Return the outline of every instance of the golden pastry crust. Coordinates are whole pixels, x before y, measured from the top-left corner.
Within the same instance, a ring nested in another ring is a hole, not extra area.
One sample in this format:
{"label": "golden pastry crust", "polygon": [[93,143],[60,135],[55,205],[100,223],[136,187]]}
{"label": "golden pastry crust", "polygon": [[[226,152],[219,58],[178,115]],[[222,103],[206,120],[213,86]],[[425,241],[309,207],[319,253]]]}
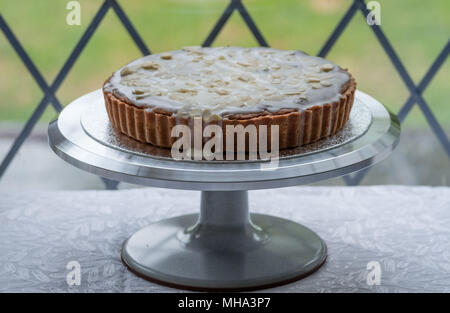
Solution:
{"label": "golden pastry crust", "polygon": [[[303,111],[288,109],[272,112],[264,111],[257,113],[246,113],[226,115],[221,121],[203,122],[203,128],[210,124],[220,125],[224,134],[227,125],[255,125],[259,134],[259,125],[267,125],[268,148],[270,145],[270,125],[279,125],[279,149],[291,148],[311,143],[323,138],[334,134],[343,128],[348,120],[353,103],[356,83],[351,74],[349,81],[343,88],[340,99],[334,102],[310,107]],[[193,128],[193,117],[177,117],[171,112],[160,109],[150,111],[130,103],[125,99],[116,97],[113,93],[103,90],[107,113],[113,127],[125,134],[143,143],[148,143],[159,147],[170,148],[178,138],[171,137],[171,131],[174,126],[182,124]],[[222,149],[226,150],[225,141]]]}

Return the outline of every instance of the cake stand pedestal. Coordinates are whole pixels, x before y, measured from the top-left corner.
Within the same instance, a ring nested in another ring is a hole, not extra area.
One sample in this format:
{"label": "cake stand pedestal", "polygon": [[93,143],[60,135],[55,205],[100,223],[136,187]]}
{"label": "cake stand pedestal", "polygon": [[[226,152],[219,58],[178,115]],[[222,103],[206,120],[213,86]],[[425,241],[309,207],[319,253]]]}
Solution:
{"label": "cake stand pedestal", "polygon": [[329,178],[345,175],[369,166],[385,158],[397,144],[400,133],[400,125],[398,119],[376,100],[357,90],[350,119],[345,128],[334,136],[310,145],[280,152],[280,157],[275,167],[269,160],[243,161],[205,161],[175,160],[170,157],[170,151],[139,143],[110,128],[105,110],[101,89],[77,99],[66,107],[57,120],[50,123],[48,132],[50,146],[56,154],[76,167],[106,178],[143,185],[177,189],[201,190],[200,214],[185,215],[156,222],[136,232],[122,246],[122,260],[131,271],[146,279],[170,286],[194,290],[250,290],[281,285],[301,278],[317,270],[325,262],[327,251],[325,243],[316,233],[306,227],[286,219],[265,215],[249,213],[248,190],[283,187],[310,183]]}

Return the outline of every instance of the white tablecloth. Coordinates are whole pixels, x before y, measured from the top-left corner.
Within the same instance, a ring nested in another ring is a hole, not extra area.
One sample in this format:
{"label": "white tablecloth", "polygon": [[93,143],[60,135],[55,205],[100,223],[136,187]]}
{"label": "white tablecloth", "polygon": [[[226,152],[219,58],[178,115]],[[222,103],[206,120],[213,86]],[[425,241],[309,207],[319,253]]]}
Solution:
{"label": "white tablecloth", "polygon": [[[370,187],[298,187],[250,192],[251,211],[279,216],[304,224],[318,233],[327,243],[329,252],[327,262],[319,271],[304,279],[288,285],[267,290],[285,292],[369,292],[450,291],[450,188],[378,186]],[[148,282],[130,273],[120,261],[120,251],[122,242],[135,231],[156,220],[187,213],[198,212],[200,192],[168,190],[149,188],[119,191],[89,191],[0,193],[0,291],[21,292],[85,292],[89,291],[144,292],[178,291]],[[65,266],[71,261],[78,261],[81,267],[81,285],[67,286],[66,275],[70,272]],[[372,261],[378,262],[381,273],[379,285],[369,285],[367,264]]]}

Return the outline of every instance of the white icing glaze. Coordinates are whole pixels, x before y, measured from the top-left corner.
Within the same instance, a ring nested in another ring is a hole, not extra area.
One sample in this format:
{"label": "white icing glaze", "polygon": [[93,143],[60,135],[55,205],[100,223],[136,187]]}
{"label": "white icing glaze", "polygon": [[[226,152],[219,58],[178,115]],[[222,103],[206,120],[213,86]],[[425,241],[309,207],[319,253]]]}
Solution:
{"label": "white icing glaze", "polygon": [[324,59],[308,55],[301,51],[290,51],[259,47],[255,48],[223,47],[215,48],[186,47],[180,50],[147,56],[134,61],[114,73],[104,87],[105,91],[111,92],[117,96],[147,110],[161,109],[172,112],[178,116],[203,116],[204,120],[220,119],[229,114],[259,112],[264,110],[276,112],[282,109],[304,110],[312,106],[336,101],[340,99],[342,86],[349,81],[349,74],[334,64]]}

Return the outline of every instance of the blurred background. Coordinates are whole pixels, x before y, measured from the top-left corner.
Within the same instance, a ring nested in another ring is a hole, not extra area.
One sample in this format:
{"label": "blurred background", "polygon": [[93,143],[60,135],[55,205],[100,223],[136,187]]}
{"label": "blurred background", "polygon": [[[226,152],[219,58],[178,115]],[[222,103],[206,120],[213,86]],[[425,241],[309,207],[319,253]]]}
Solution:
{"label": "blurred background", "polygon": [[[81,7],[81,26],[66,25],[67,1],[55,0],[28,1],[22,0],[0,0],[0,12],[49,85],[52,82],[103,2],[99,0],[79,0]],[[381,0],[381,27],[415,83],[417,85],[449,40],[450,30],[450,0],[423,1],[419,0]],[[313,55],[317,54],[351,4],[352,0],[243,0],[244,5],[270,46],[282,49],[299,49]],[[201,45],[229,3],[229,0],[153,0],[149,1],[123,0],[119,3],[152,53],[178,49],[184,46]],[[402,137],[398,148],[388,159],[373,167],[360,184],[450,185],[450,161],[449,156],[430,128],[420,109],[416,104],[403,123]],[[409,97],[409,92],[361,12],[357,12],[340,38],[326,57],[352,72],[357,79],[359,89],[372,95],[396,114]],[[57,116],[53,107],[49,105],[39,122],[21,148],[0,180],[0,190],[47,189],[104,189],[103,183],[99,178],[72,167],[55,156],[48,147],[46,133],[47,123]],[[86,93],[101,87],[104,81],[113,71],[142,55],[111,8],[56,94],[63,105]],[[44,95],[2,32],[0,33],[0,160],[4,158],[25,123]],[[450,63],[447,59],[423,94],[433,113],[448,137],[450,133]],[[235,11],[214,42],[213,46],[233,45],[250,47],[258,45],[239,13]],[[344,185],[343,179],[334,179],[319,184]],[[128,184],[121,184],[120,188],[136,187]]]}

